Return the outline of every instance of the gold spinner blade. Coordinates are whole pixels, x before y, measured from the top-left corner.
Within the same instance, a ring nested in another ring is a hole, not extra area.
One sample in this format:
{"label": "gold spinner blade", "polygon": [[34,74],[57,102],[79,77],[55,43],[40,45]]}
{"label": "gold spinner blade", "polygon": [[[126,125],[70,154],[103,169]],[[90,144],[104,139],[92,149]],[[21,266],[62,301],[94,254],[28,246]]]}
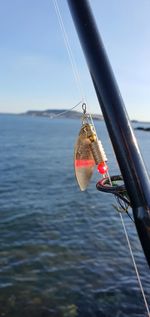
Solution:
{"label": "gold spinner blade", "polygon": [[79,133],[79,135],[75,146],[74,157],[74,161],[75,175],[81,191],[84,191],[87,187],[92,176],[95,164],[95,160],[94,160],[90,145],[91,143],[89,136],[89,126],[91,126],[87,123],[84,123]]}

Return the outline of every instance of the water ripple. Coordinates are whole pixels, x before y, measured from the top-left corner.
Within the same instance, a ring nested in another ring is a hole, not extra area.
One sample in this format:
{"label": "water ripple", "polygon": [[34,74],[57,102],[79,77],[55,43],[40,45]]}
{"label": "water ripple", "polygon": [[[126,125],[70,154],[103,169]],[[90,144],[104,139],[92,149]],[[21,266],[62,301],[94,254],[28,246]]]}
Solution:
{"label": "water ripple", "polygon": [[[111,205],[115,202],[110,195],[97,192],[95,186],[99,176],[95,173],[87,191],[81,193],[78,188],[74,176],[72,159],[73,155],[73,147],[79,125],[76,121],[55,120],[51,121],[47,119],[16,116],[11,117],[7,116],[1,120],[0,131],[0,137],[3,141],[0,145],[1,150],[0,167],[1,176],[0,195],[0,315],[8,317],[25,316],[41,317],[45,316],[68,317],[107,317],[111,316],[122,317],[128,315],[134,317],[145,316],[145,310],[120,220],[119,216]],[[147,296],[150,292],[149,271],[133,223],[124,215],[125,220],[134,251],[137,263],[142,276],[142,280]],[[117,172],[118,167],[114,159],[103,122],[100,122],[97,129],[105,143],[113,173]],[[143,151],[147,154],[148,135],[146,133],[142,143]],[[150,156],[146,154],[146,163],[150,166]]]}

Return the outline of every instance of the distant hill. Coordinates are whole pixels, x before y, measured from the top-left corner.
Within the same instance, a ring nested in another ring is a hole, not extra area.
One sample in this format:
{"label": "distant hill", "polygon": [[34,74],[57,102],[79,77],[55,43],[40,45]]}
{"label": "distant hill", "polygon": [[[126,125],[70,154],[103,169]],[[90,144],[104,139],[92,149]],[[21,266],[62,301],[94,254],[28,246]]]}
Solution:
{"label": "distant hill", "polygon": [[[44,110],[40,111],[36,110],[30,110],[22,114],[23,115],[34,116],[47,117],[51,119],[58,118],[62,118],[77,119],[82,117],[82,113],[74,110],[68,111],[68,109],[47,109],[49,110]],[[98,114],[92,114],[92,118],[95,120],[103,120],[103,116]]]}

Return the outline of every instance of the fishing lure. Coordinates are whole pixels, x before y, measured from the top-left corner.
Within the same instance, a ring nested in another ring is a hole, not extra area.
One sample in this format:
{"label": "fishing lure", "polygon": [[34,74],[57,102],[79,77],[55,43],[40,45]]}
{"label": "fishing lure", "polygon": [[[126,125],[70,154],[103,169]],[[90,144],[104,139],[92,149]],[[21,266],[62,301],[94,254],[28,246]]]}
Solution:
{"label": "fishing lure", "polygon": [[116,210],[123,210],[127,212],[128,208],[131,204],[121,175],[114,176],[110,176],[108,171],[107,158],[102,144],[100,140],[98,139],[95,127],[92,120],[86,112],[86,106],[84,103],[82,106],[83,112],[82,121],[82,125],[75,145],[74,156],[74,161],[75,175],[79,186],[82,191],[86,190],[89,183],[93,174],[96,165],[98,172],[102,175],[102,179],[96,184],[96,188],[100,191],[114,194],[121,208]]}
{"label": "fishing lure", "polygon": [[91,119],[89,117],[86,112],[86,106],[84,103],[82,106],[83,111],[82,124],[77,141],[75,145],[74,157],[74,161],[75,175],[81,191],[84,191],[87,187],[93,174],[93,172],[96,165],[99,172],[101,174],[102,174],[104,178],[106,176],[108,171],[108,167],[106,163],[107,162],[107,158],[103,147],[101,142],[97,137],[96,131]]}

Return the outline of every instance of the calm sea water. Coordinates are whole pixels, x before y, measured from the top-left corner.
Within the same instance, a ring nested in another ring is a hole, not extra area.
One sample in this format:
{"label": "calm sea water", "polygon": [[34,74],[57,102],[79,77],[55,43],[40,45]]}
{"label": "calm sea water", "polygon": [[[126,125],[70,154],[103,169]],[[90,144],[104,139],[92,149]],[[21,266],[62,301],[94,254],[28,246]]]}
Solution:
{"label": "calm sea water", "polygon": [[[100,177],[96,171],[86,192],[80,192],[74,177],[73,162],[73,148],[80,126],[80,122],[73,120],[51,120],[40,118],[17,116],[9,116],[1,115],[0,120],[0,316],[23,316],[77,317],[146,316],[145,308],[143,302],[118,213],[113,208],[114,199],[111,195],[98,192],[95,185]],[[125,221],[149,304],[150,304],[150,273],[147,265],[133,224],[128,217],[124,215]],[[104,122],[96,123],[98,133],[103,141],[106,152],[109,159],[110,173],[118,173],[118,169],[104,124]],[[148,132],[137,131],[136,133],[147,167],[150,173],[150,136]]]}

